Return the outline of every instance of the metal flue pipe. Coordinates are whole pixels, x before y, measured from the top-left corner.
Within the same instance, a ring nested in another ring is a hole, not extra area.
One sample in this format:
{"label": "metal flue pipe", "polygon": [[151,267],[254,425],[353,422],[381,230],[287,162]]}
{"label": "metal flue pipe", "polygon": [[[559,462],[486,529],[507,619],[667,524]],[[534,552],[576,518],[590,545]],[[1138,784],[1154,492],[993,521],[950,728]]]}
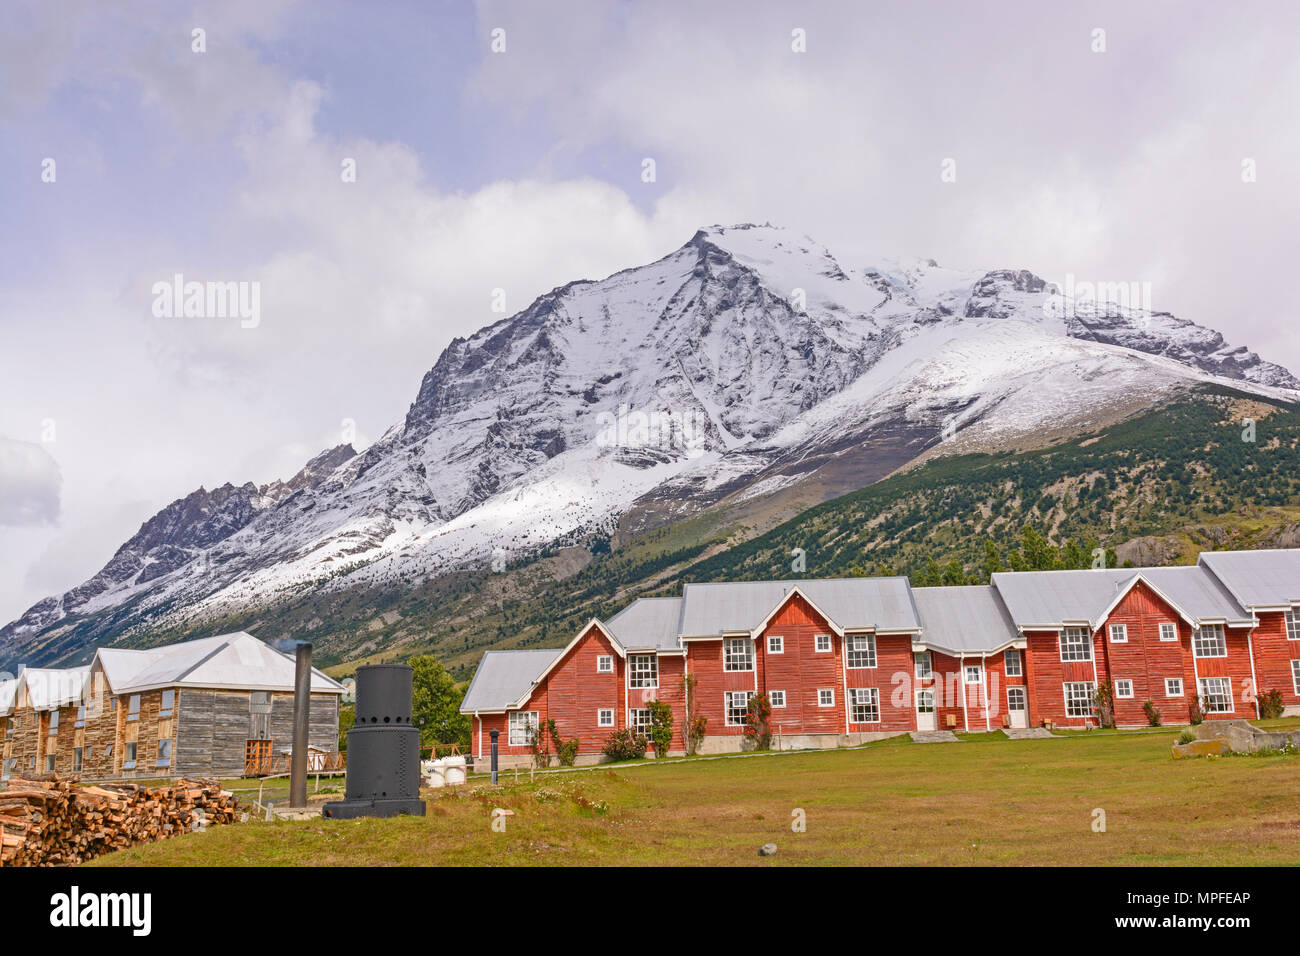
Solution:
{"label": "metal flue pipe", "polygon": [[303,808],[307,803],[307,787],[310,697],[313,644],[301,641],[296,647],[296,664],[293,709],[293,738],[290,781],[290,806]]}

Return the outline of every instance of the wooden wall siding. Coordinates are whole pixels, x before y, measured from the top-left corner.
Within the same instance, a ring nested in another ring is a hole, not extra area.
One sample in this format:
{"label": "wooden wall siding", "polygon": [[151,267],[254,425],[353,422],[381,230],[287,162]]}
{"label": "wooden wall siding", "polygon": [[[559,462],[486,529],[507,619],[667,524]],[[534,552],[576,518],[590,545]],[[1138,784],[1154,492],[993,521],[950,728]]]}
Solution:
{"label": "wooden wall siding", "polygon": [[[250,693],[246,691],[184,689],[179,696],[183,699],[177,724],[175,772],[179,774],[211,774],[223,776],[239,776],[244,770],[245,747],[251,731]],[[338,750],[338,701],[336,695],[313,694],[309,712],[309,745],[330,752]],[[268,724],[273,754],[293,746],[292,693],[272,693],[270,718]]]}
{"label": "wooden wall siding", "polygon": [[1253,702],[1247,702],[1244,697],[1252,677],[1251,659],[1249,647],[1253,637],[1248,638],[1249,628],[1225,628],[1225,633],[1228,656],[1224,658],[1197,658],[1196,664],[1199,677],[1228,677],[1231,681],[1234,710],[1231,714],[1207,714],[1208,719],[1227,719],[1236,718],[1253,719],[1257,717],[1257,711]]}
{"label": "wooden wall siding", "polygon": [[1286,705],[1300,705],[1300,696],[1295,691],[1292,675],[1291,660],[1300,660],[1300,641],[1288,640],[1283,612],[1259,612],[1259,625],[1251,635],[1256,663],[1256,678],[1261,693],[1276,689],[1281,693]]}
{"label": "wooden wall siding", "polygon": [[[1098,632],[1103,652],[1099,662],[1099,679],[1131,680],[1133,684],[1133,699],[1115,699],[1115,719],[1118,726],[1144,726],[1149,724],[1142,705],[1149,699],[1160,709],[1162,722],[1187,722],[1194,683],[1191,662],[1191,628],[1171,607],[1145,584],[1139,583],[1131,589],[1112,612]],[[1159,638],[1159,626],[1162,622],[1176,624],[1179,637],[1177,642],[1162,642]],[[1165,678],[1183,679],[1184,694],[1181,698],[1165,696]],[[1113,643],[1109,631],[1112,624],[1126,624],[1127,643]]]}
{"label": "wooden wall siding", "polygon": [[[546,679],[546,713],[540,714],[540,719],[556,719],[557,731],[565,741],[576,737],[580,742],[579,753],[598,753],[613,728],[599,728],[597,711],[602,708],[614,710],[615,728],[624,726],[623,701],[624,663],[611,643],[597,627],[591,626]],[[603,674],[597,672],[597,659],[601,656],[611,656],[615,666],[611,673]],[[666,685],[661,662],[660,687]],[[527,709],[543,709],[539,706]]]}
{"label": "wooden wall siding", "polygon": [[[1040,725],[1044,719],[1051,719],[1055,724],[1082,727],[1085,722],[1085,718],[1066,718],[1063,686],[1065,682],[1094,680],[1093,662],[1063,662],[1060,658],[1059,635],[1054,631],[1034,631],[1025,633],[1027,643],[1026,666],[1028,677],[1030,720],[1033,725]],[[1094,635],[1093,648],[1095,658],[1100,651]],[[1104,679],[1099,662],[1097,679]]]}
{"label": "wooden wall siding", "polygon": [[[847,732],[863,733],[912,730],[916,728],[914,664],[910,635],[876,635],[876,668],[844,668],[846,688],[874,688],[878,690],[881,721],[871,723],[854,723],[849,700],[841,700],[846,694],[845,690],[836,690],[836,702],[840,721],[847,721]],[[848,658],[841,655],[836,664],[845,664]],[[900,684],[899,675],[906,679]]]}
{"label": "wooden wall siding", "polygon": [[[692,672],[700,675],[696,698],[707,696],[717,707],[717,730],[711,715],[708,735],[743,732],[743,728],[725,728],[723,690],[752,690],[756,688],[761,691],[786,690],[787,707],[783,709],[773,709],[771,717],[772,730],[785,734],[812,733],[842,733],[846,731],[843,666],[843,644],[822,616],[801,596],[793,595],[773,617],[756,643],[756,674],[734,672],[726,675],[718,689],[702,693],[705,676],[692,665]],[[768,654],[767,636],[782,636],[784,649],[782,654]],[[831,635],[831,652],[815,652],[815,637],[820,634]],[[818,701],[820,689],[834,690],[833,707],[820,707]],[[874,686],[880,666],[868,676],[863,676],[861,686]],[[721,671],[722,642],[715,642],[719,657],[717,668]],[[882,692],[882,713],[888,707],[887,694]]]}

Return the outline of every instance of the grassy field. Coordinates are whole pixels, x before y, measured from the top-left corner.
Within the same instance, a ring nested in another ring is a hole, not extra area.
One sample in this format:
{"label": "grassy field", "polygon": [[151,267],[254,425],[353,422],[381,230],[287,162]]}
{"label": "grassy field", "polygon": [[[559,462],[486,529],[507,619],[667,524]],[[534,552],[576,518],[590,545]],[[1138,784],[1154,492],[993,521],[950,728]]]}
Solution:
{"label": "grassy field", "polygon": [[[854,750],[699,759],[669,764],[603,767],[581,772],[538,774],[534,782],[504,774],[501,788],[474,781],[466,787],[428,792],[428,817],[346,822],[250,822],[125,851],[94,861],[98,865],[289,865],[628,864],[1087,865],[1300,864],[1300,758],[1293,756],[1232,757],[1175,761],[1169,756],[1173,732],[1099,734],[1034,740],[971,737],[958,743],[921,745],[899,737]],[[491,829],[491,810],[497,806],[514,810],[502,834]],[[792,813],[806,813],[806,833],[791,832]],[[779,845],[776,857],[758,858],[757,848],[768,841]],[[1106,832],[1093,832],[1096,809],[1105,811]]]}

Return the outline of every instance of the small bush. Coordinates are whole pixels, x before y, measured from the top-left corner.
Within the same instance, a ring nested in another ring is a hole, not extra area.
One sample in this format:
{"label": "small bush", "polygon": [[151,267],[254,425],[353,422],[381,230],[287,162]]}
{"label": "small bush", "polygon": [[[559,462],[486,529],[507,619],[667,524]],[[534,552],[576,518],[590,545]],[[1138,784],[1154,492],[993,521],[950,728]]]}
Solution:
{"label": "small bush", "polygon": [[611,733],[603,746],[602,751],[605,755],[616,761],[643,758],[649,742],[645,734],[635,733],[631,729],[625,728]]}
{"label": "small bush", "polygon": [[661,758],[667,755],[672,740],[674,720],[672,709],[668,704],[658,700],[647,701],[647,706],[650,712],[650,719],[651,725],[650,736],[654,745],[656,758]]}
{"label": "small bush", "polygon": [[1284,705],[1282,694],[1275,688],[1260,695],[1258,699],[1261,719],[1272,719],[1282,716]]}
{"label": "small bush", "polygon": [[1183,729],[1178,736],[1177,741],[1180,744],[1187,744],[1197,739],[1195,733],[1188,729]]}
{"label": "small bush", "polygon": [[1161,713],[1151,700],[1147,700],[1143,705],[1143,710],[1148,720],[1150,726],[1157,727],[1161,725]]}
{"label": "small bush", "polygon": [[766,693],[758,693],[748,700],[744,731],[746,742],[755,749],[764,751],[770,749],[772,735],[770,727],[771,706]]}

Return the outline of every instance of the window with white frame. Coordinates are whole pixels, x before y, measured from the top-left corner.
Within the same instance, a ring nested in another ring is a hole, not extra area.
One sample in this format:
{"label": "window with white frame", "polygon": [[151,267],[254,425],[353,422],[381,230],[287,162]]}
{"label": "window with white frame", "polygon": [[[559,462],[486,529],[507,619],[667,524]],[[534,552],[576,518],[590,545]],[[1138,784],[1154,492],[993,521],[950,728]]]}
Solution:
{"label": "window with white frame", "polygon": [[748,702],[753,693],[748,691],[725,692],[725,722],[727,726],[741,726],[745,724],[748,710]]}
{"label": "window with white frame", "polygon": [[815,652],[821,653],[824,652],[830,652],[832,649],[831,635],[827,634],[819,634],[815,636]]}
{"label": "window with white frame", "polygon": [[1173,622],[1161,622],[1159,625],[1159,640],[1163,642],[1174,642],[1178,641],[1177,625]]}
{"label": "window with white frame", "polygon": [[614,727],[614,709],[609,708],[598,709],[598,727]]}
{"label": "window with white frame", "polygon": [[606,673],[613,673],[613,655],[597,655],[597,673],[605,674]]}
{"label": "window with white frame", "polygon": [[1194,655],[1198,658],[1227,657],[1226,639],[1223,625],[1219,624],[1204,625],[1193,632],[1193,641]]}
{"label": "window with white frame", "polygon": [[848,643],[848,667],[853,669],[872,668],[877,667],[875,635],[854,635],[846,639]]}
{"label": "window with white frame", "polygon": [[916,691],[916,708],[918,713],[925,714],[931,714],[935,713],[935,691],[931,689],[922,689]]}
{"label": "window with white frame", "polygon": [[642,734],[648,737],[651,729],[651,713],[649,709],[631,709],[629,712],[629,727],[636,733]]}
{"label": "window with white frame", "polygon": [[982,682],[982,669],[980,665],[966,665],[964,669],[965,679],[965,683],[970,684],[978,684]]}
{"label": "window with white frame", "polygon": [[1006,676],[1011,677],[1013,676],[1018,677],[1023,675],[1022,661],[1021,652],[1017,649],[1011,648],[1004,651],[1004,667]]}
{"label": "window with white frame", "polygon": [[786,708],[786,692],[783,690],[773,690],[768,693],[770,706],[774,709],[782,708]]}
{"label": "window with white frame", "polygon": [[769,635],[767,638],[767,652],[770,654],[783,654],[783,636]]}
{"label": "window with white frame", "polygon": [[630,655],[628,659],[629,683],[630,688],[649,689],[658,688],[657,659],[655,655]]}
{"label": "window with white frame", "polygon": [[1121,623],[1110,625],[1109,630],[1110,639],[1111,643],[1126,643],[1128,640],[1126,624]]}
{"label": "window with white frame", "polygon": [[1290,640],[1300,641],[1300,612],[1293,608],[1285,612],[1285,622],[1287,638]]}
{"label": "window with white frame", "polygon": [[1008,712],[1018,712],[1026,710],[1026,691],[1024,687],[1019,686],[1007,687]]}
{"label": "window with white frame", "polygon": [[929,679],[932,675],[932,664],[931,653],[927,651],[917,652],[914,656],[914,675],[916,679]]}
{"label": "window with white frame", "polygon": [[1291,665],[1293,684],[1293,689],[1296,694],[1300,695],[1300,660],[1291,660]]}
{"label": "window with white frame", "polygon": [[833,707],[835,702],[833,689],[818,689],[818,705],[823,708],[828,707]]}
{"label": "window with white frame", "polygon": [[1201,678],[1199,683],[1200,693],[1206,713],[1233,713],[1233,706],[1230,679],[1225,677],[1208,677]]}
{"label": "window with white frame", "polygon": [[750,671],[754,670],[753,645],[749,638],[729,638],[724,640],[724,670],[729,672]]}
{"label": "window with white frame", "polygon": [[1095,687],[1092,682],[1068,682],[1063,685],[1066,716],[1072,718],[1078,718],[1091,717],[1094,713],[1094,693]]}
{"label": "window with white frame", "polygon": [[1060,656],[1062,661],[1092,661],[1092,644],[1088,629],[1084,627],[1064,627],[1060,635]]}
{"label": "window with white frame", "polygon": [[851,688],[849,692],[850,696],[850,718],[852,723],[872,723],[880,721],[879,692],[878,688]]}
{"label": "window with white frame", "polygon": [[1181,678],[1165,678],[1165,697],[1183,697],[1183,683]]}
{"label": "window with white frame", "polygon": [[1115,681],[1114,688],[1116,698],[1123,699],[1128,699],[1133,697],[1133,685],[1131,679],[1120,679]]}
{"label": "window with white frame", "polygon": [[530,745],[534,733],[539,725],[539,711],[514,711],[509,713],[508,726],[508,745],[516,747]]}

